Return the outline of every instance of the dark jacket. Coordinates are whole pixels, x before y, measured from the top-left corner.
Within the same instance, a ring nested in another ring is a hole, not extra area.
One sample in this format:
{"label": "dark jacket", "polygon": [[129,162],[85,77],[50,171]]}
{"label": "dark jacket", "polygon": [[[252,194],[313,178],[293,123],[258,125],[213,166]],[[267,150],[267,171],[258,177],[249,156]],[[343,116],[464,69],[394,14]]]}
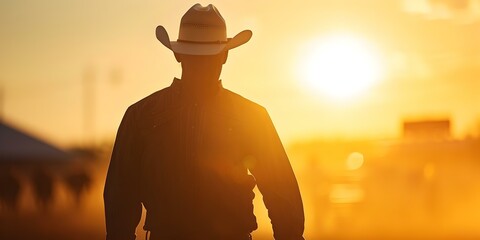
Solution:
{"label": "dark jacket", "polygon": [[175,79],[171,86],[156,92],[129,107],[123,118],[118,131],[106,180],[104,193],[107,239],[135,239],[135,230],[140,220],[142,203],[147,211],[146,222],[144,228],[157,234],[195,239],[191,236],[214,236],[219,238],[253,232],[257,227],[256,219],[253,213],[253,188],[257,185],[263,196],[273,227],[275,240],[303,240],[304,220],[303,206],[297,182],[286,154],[267,111],[262,107],[224,88],[220,84],[212,93],[199,97],[193,97],[183,89],[181,80]]}

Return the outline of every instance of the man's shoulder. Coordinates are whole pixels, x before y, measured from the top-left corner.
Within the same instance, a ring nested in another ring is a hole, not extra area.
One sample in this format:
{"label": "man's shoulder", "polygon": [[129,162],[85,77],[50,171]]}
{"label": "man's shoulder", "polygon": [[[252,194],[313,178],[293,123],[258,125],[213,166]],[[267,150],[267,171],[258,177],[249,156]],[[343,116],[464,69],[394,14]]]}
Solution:
{"label": "man's shoulder", "polygon": [[246,98],[239,94],[227,89],[224,89],[224,94],[229,100],[232,103],[239,106],[239,107],[243,107],[261,110],[262,109],[264,109],[265,108],[261,105],[251,100]]}
{"label": "man's shoulder", "polygon": [[132,104],[129,108],[132,109],[138,109],[145,110],[154,108],[154,105],[164,101],[164,99],[168,98],[169,96],[173,94],[171,86],[169,86],[162,89],[156,91],[136,102]]}
{"label": "man's shoulder", "polygon": [[233,105],[232,107],[238,111],[243,112],[255,113],[262,114],[266,112],[266,109],[261,105],[251,100],[246,98],[239,94],[227,89],[224,89],[224,94],[225,96],[228,100],[231,105]]}

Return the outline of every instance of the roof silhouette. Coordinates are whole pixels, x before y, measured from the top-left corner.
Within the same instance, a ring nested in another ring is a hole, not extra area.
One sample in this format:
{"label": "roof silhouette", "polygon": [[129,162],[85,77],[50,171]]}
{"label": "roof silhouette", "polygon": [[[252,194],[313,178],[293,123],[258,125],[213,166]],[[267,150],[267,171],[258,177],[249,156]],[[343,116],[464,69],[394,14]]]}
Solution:
{"label": "roof silhouette", "polygon": [[61,162],[69,160],[71,157],[67,152],[27,133],[8,125],[4,122],[0,121],[0,162],[24,162],[41,163],[54,162],[58,161]]}

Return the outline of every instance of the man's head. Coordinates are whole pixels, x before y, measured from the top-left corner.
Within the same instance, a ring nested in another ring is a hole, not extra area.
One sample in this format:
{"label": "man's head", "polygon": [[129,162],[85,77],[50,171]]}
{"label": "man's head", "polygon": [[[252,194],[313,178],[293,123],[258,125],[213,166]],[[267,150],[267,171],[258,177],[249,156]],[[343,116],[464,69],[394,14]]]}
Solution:
{"label": "man's head", "polygon": [[232,38],[227,38],[226,27],[225,21],[215,6],[211,4],[205,7],[195,3],[184,15],[181,20],[178,41],[170,41],[168,34],[163,26],[158,26],[156,29],[156,37],[162,44],[177,54],[196,55],[216,55],[239,46],[247,42],[251,37],[253,33],[249,30],[244,30]]}

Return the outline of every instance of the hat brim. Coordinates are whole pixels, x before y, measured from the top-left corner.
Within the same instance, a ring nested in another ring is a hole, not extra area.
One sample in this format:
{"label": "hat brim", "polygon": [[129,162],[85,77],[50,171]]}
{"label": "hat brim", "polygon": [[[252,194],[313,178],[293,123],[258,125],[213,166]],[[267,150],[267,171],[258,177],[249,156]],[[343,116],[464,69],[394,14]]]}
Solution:
{"label": "hat brim", "polygon": [[214,55],[218,54],[223,51],[229,50],[240,46],[249,41],[252,36],[252,31],[248,30],[245,30],[239,33],[234,37],[228,39],[227,43],[207,43],[197,43],[170,41],[168,34],[163,26],[157,26],[156,31],[156,37],[163,45],[171,50],[176,53],[184,54],[189,55]]}

